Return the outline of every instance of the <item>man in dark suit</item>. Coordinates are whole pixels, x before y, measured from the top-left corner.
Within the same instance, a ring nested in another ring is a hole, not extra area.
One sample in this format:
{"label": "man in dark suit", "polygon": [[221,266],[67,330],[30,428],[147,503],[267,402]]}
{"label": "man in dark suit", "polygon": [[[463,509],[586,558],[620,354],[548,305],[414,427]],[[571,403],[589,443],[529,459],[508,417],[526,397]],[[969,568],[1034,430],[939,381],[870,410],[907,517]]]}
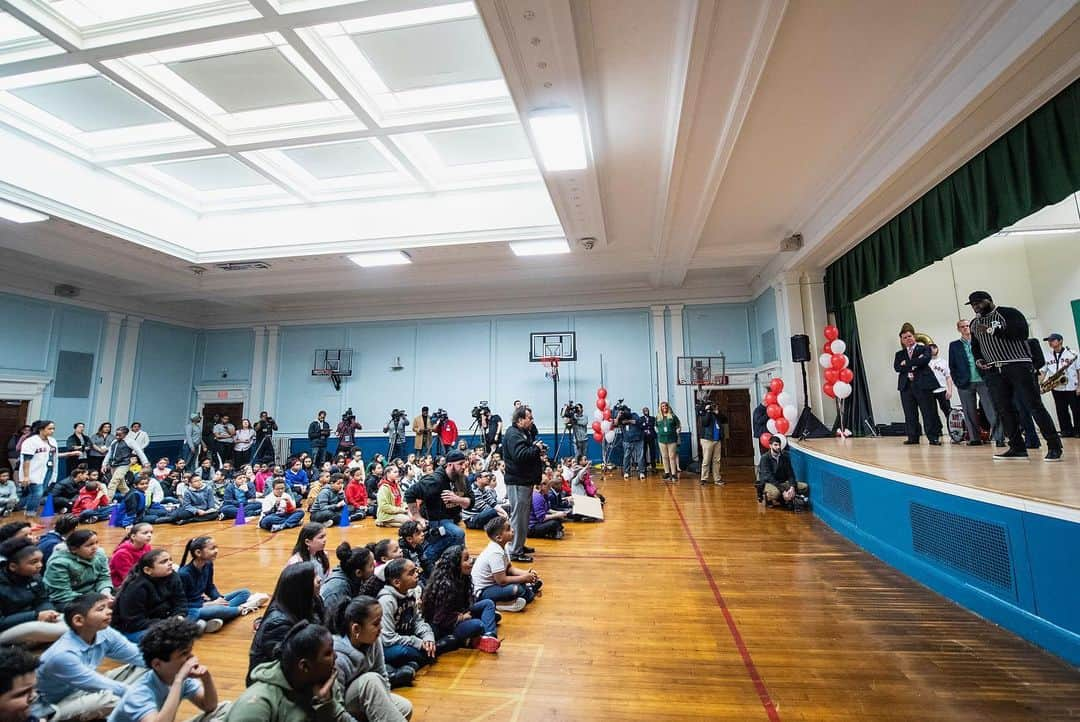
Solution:
{"label": "man in dark suit", "polygon": [[907,438],[904,444],[911,445],[918,444],[921,433],[918,417],[920,411],[930,445],[940,445],[941,423],[933,398],[933,392],[937,387],[937,380],[929,365],[932,358],[930,350],[925,346],[916,342],[913,330],[907,326],[900,332],[900,341],[903,348],[895,354],[894,369],[898,374],[898,386],[904,413]]}

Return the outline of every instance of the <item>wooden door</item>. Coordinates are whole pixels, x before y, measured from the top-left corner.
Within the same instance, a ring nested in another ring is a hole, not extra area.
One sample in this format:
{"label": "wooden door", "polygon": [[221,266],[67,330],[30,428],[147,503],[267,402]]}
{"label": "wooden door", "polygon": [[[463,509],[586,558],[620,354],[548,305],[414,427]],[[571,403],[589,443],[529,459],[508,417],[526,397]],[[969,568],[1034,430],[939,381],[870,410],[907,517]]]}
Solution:
{"label": "wooden door", "polygon": [[754,462],[753,443],[751,423],[751,402],[749,389],[716,389],[709,392],[710,401],[728,418],[727,442],[724,451],[726,464],[734,466],[752,466]]}
{"label": "wooden door", "polygon": [[[215,415],[228,415],[231,423],[237,428],[240,428],[244,407],[243,403],[228,402],[230,403],[208,403],[204,405],[202,411],[204,440],[208,437],[212,438],[212,431],[213,419]],[[252,426],[258,419],[252,419]]]}
{"label": "wooden door", "polygon": [[17,433],[27,422],[27,417],[29,401],[25,400],[0,400],[0,444],[3,444],[3,458],[0,462],[0,468],[9,468],[7,457],[7,444],[13,434]]}

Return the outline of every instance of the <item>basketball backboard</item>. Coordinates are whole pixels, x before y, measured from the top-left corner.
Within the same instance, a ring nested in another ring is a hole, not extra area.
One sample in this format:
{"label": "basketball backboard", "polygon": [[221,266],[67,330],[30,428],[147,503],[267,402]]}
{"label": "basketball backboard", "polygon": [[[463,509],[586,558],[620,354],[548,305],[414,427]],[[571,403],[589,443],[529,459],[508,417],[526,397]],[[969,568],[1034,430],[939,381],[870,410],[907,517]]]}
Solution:
{"label": "basketball backboard", "polygon": [[530,362],[540,362],[545,359],[553,358],[562,361],[576,361],[576,332],[532,332],[530,336]]}
{"label": "basketball backboard", "polygon": [[717,356],[680,356],[677,360],[677,385],[704,386],[727,385],[728,379],[726,372],[726,360],[724,355]]}

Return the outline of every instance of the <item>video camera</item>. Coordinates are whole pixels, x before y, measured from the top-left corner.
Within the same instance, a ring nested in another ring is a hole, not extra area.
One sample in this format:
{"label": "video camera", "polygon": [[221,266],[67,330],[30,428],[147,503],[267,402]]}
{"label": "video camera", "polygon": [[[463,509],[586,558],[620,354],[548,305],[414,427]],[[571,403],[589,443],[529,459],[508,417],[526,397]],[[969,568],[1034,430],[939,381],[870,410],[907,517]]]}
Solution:
{"label": "video camera", "polygon": [[470,413],[473,419],[480,420],[483,415],[490,415],[491,411],[486,400],[485,400],[473,407]]}
{"label": "video camera", "polygon": [[583,412],[583,406],[571,400],[564,405],[560,414],[566,425],[568,427],[573,425],[577,416]]}
{"label": "video camera", "polygon": [[628,405],[624,404],[624,399],[620,397],[611,408],[612,424],[617,425],[622,421],[624,416],[629,416],[632,412]]}
{"label": "video camera", "polygon": [[715,408],[711,400],[707,398],[696,399],[695,404],[695,411],[697,416],[702,416],[710,411],[715,411]]}
{"label": "video camera", "polygon": [[383,429],[384,433],[388,432],[391,426],[397,424],[406,414],[405,410],[394,408],[391,413],[390,419]]}
{"label": "video camera", "polygon": [[355,414],[350,406],[342,415],[342,421],[347,421],[355,419]]}
{"label": "video camera", "polygon": [[432,426],[438,426],[448,419],[448,413],[443,409],[438,407],[430,416],[430,421]]}

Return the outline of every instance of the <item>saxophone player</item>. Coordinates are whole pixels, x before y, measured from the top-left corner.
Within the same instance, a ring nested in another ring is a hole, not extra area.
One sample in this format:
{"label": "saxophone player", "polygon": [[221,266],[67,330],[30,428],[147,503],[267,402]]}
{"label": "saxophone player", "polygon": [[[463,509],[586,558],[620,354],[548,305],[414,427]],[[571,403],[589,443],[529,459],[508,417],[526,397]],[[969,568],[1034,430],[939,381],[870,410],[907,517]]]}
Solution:
{"label": "saxophone player", "polygon": [[1064,345],[1064,340],[1061,334],[1053,333],[1042,340],[1048,343],[1051,353],[1047,355],[1047,362],[1040,370],[1040,381],[1044,384],[1056,375],[1060,380],[1051,388],[1061,435],[1080,437],[1080,386],[1078,386],[1078,354]]}

